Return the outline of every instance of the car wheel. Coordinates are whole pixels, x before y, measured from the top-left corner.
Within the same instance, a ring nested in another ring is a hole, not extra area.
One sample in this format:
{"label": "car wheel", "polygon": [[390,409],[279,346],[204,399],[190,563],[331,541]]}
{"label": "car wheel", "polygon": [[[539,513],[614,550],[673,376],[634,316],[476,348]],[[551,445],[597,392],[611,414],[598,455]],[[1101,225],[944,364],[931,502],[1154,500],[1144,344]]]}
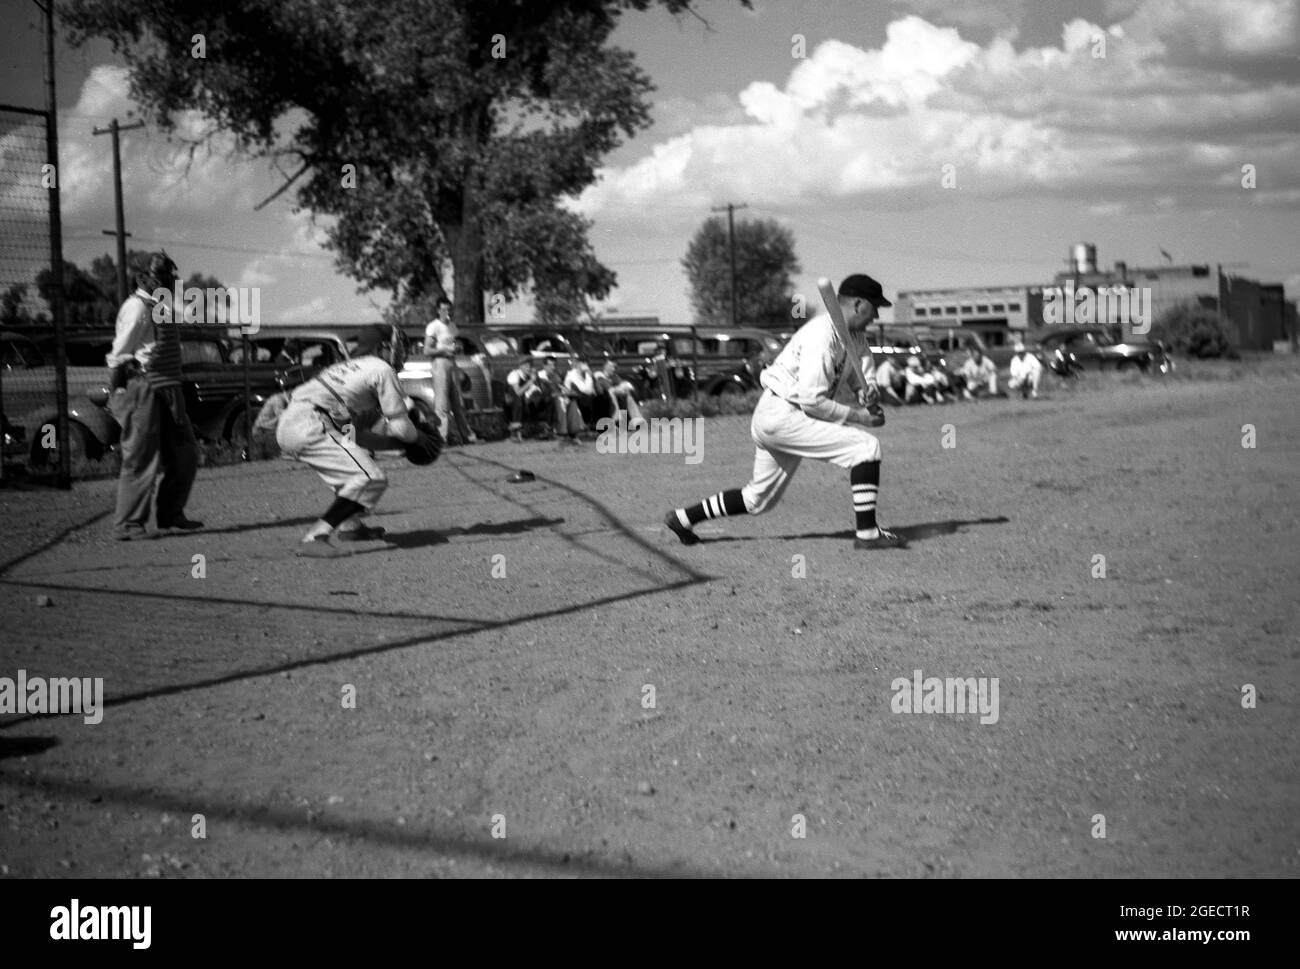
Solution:
{"label": "car wheel", "polygon": [[[75,422],[69,422],[69,463],[71,468],[87,460],[97,459],[102,456],[103,450],[84,426]],[[32,446],[30,460],[34,468],[52,469],[59,466],[60,458],[56,436],[55,447],[47,448],[43,446],[45,435],[43,427],[37,429]]]}

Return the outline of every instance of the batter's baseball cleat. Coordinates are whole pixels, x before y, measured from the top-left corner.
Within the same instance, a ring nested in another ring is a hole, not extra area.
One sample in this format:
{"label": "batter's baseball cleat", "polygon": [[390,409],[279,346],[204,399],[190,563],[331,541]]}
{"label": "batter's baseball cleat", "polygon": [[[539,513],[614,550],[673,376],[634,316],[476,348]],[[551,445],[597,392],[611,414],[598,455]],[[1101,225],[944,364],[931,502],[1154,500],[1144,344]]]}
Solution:
{"label": "batter's baseball cleat", "polygon": [[313,557],[326,558],[337,557],[345,553],[334,545],[326,537],[318,537],[307,541],[301,542],[295,554],[300,557]]}
{"label": "batter's baseball cleat", "polygon": [[692,529],[682,526],[675,511],[670,511],[664,519],[665,526],[674,533],[683,545],[693,545],[699,543],[700,539]]}
{"label": "batter's baseball cleat", "polygon": [[854,550],[861,550],[907,548],[907,541],[901,536],[884,528],[879,528],[877,537],[869,539],[854,537]]}
{"label": "batter's baseball cleat", "polygon": [[340,529],[335,531],[335,536],[338,541],[367,541],[383,539],[386,533],[384,528],[379,526],[369,526],[361,524],[351,529]]}

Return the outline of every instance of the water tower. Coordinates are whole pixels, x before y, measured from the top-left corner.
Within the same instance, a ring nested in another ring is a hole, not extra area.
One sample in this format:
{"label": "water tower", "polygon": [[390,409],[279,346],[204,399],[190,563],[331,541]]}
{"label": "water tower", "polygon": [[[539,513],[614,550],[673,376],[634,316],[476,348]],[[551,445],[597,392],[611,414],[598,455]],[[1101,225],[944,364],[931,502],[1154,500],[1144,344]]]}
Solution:
{"label": "water tower", "polygon": [[1083,242],[1072,244],[1069,256],[1070,272],[1077,277],[1094,273],[1097,269],[1097,250],[1094,244]]}

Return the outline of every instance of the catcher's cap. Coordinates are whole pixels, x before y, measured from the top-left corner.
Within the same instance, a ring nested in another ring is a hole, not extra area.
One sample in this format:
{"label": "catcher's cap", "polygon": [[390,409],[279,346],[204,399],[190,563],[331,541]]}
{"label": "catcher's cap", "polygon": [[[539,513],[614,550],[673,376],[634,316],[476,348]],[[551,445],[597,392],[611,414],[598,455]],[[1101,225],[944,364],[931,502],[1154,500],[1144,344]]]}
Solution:
{"label": "catcher's cap", "polygon": [[860,298],[868,300],[878,307],[889,307],[893,305],[884,295],[881,284],[866,274],[854,274],[847,277],[841,284],[837,294],[842,297]]}

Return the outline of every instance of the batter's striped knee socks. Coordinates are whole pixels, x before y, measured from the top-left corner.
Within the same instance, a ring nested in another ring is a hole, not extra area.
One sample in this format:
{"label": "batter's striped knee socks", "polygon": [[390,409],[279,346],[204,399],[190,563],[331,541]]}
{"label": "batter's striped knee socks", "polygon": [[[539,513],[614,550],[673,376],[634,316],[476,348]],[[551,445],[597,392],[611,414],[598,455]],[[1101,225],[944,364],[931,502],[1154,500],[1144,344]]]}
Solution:
{"label": "batter's striped knee socks", "polygon": [[743,514],[747,512],[740,488],[720,492],[694,505],[676,510],[675,514],[679,522],[685,527],[689,528],[707,519]]}
{"label": "batter's striped knee socks", "polygon": [[876,510],[880,476],[880,461],[871,461],[857,464],[850,469],[850,477],[855,517],[856,534],[858,538],[869,539],[877,537],[879,533],[876,518]]}

